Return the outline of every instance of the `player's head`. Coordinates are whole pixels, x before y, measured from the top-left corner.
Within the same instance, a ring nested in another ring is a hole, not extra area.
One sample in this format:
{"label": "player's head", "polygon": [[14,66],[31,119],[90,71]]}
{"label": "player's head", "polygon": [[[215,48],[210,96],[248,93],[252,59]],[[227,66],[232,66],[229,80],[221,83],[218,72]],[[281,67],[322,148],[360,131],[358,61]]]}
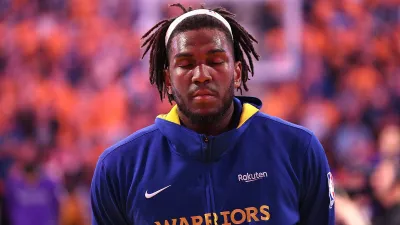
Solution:
{"label": "player's head", "polygon": [[[159,22],[142,37],[146,40],[141,47],[146,47],[143,57],[150,49],[150,84],[156,84],[162,100],[167,95],[169,102],[175,101],[180,111],[194,122],[212,122],[221,118],[232,104],[235,89],[242,92],[242,88],[248,90],[246,83],[249,78],[248,73],[254,74],[252,56],[258,61],[259,57],[252,44],[256,41],[242,26],[235,21],[233,14],[222,8],[218,8],[210,10],[204,8],[196,10],[186,9],[181,4],[172,4],[181,8],[184,12],[181,16]],[[212,96],[197,96],[208,93]],[[245,54],[248,62],[244,59]]]}
{"label": "player's head", "polygon": [[400,192],[400,163],[398,158],[393,157],[388,159],[384,158],[379,163],[372,174],[371,179],[371,184],[374,194],[384,205],[387,198],[391,198],[389,201],[395,200],[392,198],[397,198],[396,203],[400,201],[399,190]]}

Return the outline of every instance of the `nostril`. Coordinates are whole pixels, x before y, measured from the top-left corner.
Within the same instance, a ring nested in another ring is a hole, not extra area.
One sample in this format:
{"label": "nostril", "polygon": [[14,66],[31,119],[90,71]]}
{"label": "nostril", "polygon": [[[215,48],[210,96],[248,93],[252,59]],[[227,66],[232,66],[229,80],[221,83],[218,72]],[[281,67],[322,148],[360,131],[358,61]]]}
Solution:
{"label": "nostril", "polygon": [[195,80],[194,83],[196,85],[199,87],[203,87],[209,84],[210,82],[210,80]]}

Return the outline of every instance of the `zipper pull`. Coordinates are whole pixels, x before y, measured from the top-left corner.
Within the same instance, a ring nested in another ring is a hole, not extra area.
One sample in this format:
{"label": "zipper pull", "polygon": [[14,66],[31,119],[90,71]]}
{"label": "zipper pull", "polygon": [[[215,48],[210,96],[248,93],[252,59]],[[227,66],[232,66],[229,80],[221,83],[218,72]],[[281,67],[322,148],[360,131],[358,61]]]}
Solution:
{"label": "zipper pull", "polygon": [[211,158],[211,150],[209,148],[209,139],[208,137],[204,135],[203,137],[203,141],[205,144],[203,148],[204,148],[205,152],[205,158],[206,162],[209,162]]}

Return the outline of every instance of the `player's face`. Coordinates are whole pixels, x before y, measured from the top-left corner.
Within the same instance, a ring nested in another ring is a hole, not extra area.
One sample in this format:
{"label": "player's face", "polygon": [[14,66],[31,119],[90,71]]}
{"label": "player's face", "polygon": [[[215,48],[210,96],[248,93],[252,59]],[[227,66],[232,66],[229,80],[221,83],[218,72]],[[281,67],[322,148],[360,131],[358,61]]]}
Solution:
{"label": "player's face", "polygon": [[169,67],[166,71],[166,82],[170,89],[169,93],[173,95],[180,111],[194,123],[209,123],[216,122],[224,116],[228,109],[232,106],[234,93],[234,89],[240,87],[241,70],[241,66],[240,62],[235,62],[233,49],[225,34],[221,31],[216,29],[199,29],[179,33],[172,39],[169,51]]}
{"label": "player's face", "polygon": [[374,193],[378,199],[381,199],[388,195],[395,181],[396,173],[395,175],[396,167],[393,162],[383,160],[385,161],[380,162],[376,168],[370,179],[372,188],[374,192]]}

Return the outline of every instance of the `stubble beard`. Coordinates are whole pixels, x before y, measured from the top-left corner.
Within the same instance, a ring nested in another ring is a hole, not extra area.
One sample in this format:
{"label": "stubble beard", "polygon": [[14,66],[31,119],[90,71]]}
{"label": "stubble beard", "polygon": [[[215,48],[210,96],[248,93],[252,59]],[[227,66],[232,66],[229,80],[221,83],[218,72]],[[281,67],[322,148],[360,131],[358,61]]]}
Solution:
{"label": "stubble beard", "polygon": [[171,87],[172,94],[180,112],[186,117],[195,125],[208,126],[214,124],[216,124],[222,120],[226,116],[227,112],[231,105],[233,101],[234,95],[234,81],[233,79],[227,91],[224,93],[221,106],[216,112],[205,115],[199,114],[191,111],[187,104],[183,101],[183,97],[176,89],[172,84]]}

